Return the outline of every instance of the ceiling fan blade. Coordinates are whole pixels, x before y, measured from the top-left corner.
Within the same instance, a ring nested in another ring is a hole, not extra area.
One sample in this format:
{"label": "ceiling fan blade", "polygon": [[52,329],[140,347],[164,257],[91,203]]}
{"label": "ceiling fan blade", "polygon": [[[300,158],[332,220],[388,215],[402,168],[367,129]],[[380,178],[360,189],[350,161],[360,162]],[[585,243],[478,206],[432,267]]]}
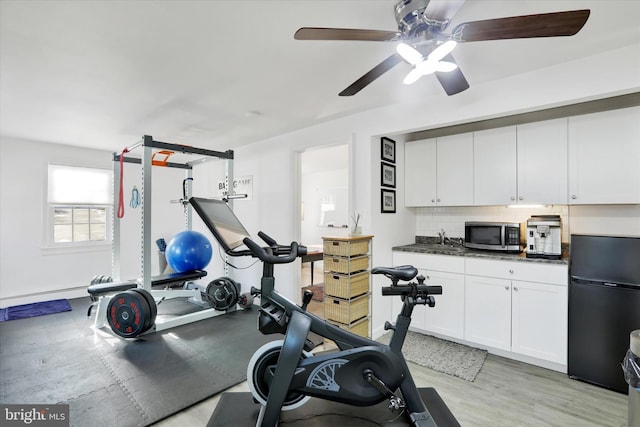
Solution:
{"label": "ceiling fan blade", "polygon": [[[435,72],[435,75],[445,91],[450,96],[459,93],[469,88],[469,85],[459,66],[451,72]],[[443,61],[449,62],[457,65],[452,55],[449,54],[443,58]]]}
{"label": "ceiling fan blade", "polygon": [[353,96],[376,79],[396,65],[402,62],[402,58],[398,54],[394,53],[361,77],[341,92],[340,91],[339,96]]}
{"label": "ceiling fan blade", "polygon": [[457,41],[465,42],[523,38],[571,36],[577,33],[585,24],[590,14],[590,10],[580,10],[519,16],[468,22],[463,23],[455,27],[450,37]]}
{"label": "ceiling fan blade", "polygon": [[368,41],[390,41],[400,39],[400,34],[396,31],[361,29],[330,28],[312,27],[302,27],[295,32],[294,39],[299,40],[345,40]]}

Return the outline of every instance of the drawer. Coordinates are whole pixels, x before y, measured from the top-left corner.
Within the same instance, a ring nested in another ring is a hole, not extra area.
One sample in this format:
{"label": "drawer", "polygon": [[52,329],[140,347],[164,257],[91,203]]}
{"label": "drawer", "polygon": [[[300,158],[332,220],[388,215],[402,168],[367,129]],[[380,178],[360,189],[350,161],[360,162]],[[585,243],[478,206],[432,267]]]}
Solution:
{"label": "drawer", "polygon": [[367,254],[369,251],[369,240],[349,241],[325,240],[323,243],[323,252],[325,255],[348,256],[353,256]]}
{"label": "drawer", "polygon": [[513,261],[503,261],[474,258],[465,258],[465,273],[469,275],[483,276],[500,278],[504,279],[546,283],[562,285],[567,285],[568,281],[568,266],[557,264],[547,264],[535,262]]}
{"label": "drawer", "polygon": [[357,335],[367,338],[369,337],[369,318],[365,318],[348,325],[343,324],[338,322],[328,321],[333,325],[338,327],[349,331]]}
{"label": "drawer", "polygon": [[333,296],[341,298],[352,298],[369,292],[369,271],[352,275],[348,275],[328,272],[324,276],[324,289],[325,295]]}
{"label": "drawer", "polygon": [[409,252],[393,251],[393,266],[408,265],[412,265],[417,268],[429,271],[440,271],[456,273],[464,273],[465,265],[465,259],[461,256],[456,256],[440,255],[416,253]]}
{"label": "drawer", "polygon": [[346,257],[328,256],[324,255],[323,262],[325,272],[332,272],[348,274],[367,270],[369,266],[369,257],[365,255],[360,257]]}
{"label": "drawer", "polygon": [[348,325],[362,318],[368,317],[369,311],[369,302],[370,298],[368,294],[354,299],[346,300],[325,295],[324,308],[325,306],[325,316],[327,320],[333,321]]}

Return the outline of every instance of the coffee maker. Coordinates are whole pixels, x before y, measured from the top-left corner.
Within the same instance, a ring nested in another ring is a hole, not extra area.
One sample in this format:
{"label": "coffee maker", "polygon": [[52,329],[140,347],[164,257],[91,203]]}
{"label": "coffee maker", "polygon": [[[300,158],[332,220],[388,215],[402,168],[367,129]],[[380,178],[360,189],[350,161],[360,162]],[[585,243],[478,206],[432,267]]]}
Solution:
{"label": "coffee maker", "polygon": [[527,221],[527,241],[526,258],[560,259],[562,255],[561,248],[561,219],[559,215],[533,215]]}

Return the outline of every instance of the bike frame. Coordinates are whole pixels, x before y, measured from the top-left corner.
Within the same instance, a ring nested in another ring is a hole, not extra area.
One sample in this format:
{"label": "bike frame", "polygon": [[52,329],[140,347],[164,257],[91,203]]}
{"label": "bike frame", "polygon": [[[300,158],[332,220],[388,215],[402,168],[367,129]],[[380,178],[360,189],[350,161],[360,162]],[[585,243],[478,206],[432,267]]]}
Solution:
{"label": "bike frame", "polygon": [[[387,348],[397,356],[404,378],[399,386],[411,420],[415,426],[436,426],[417,389],[401,351],[409,326],[416,301],[410,296],[405,296],[402,311],[398,314],[394,332],[388,346],[339,328],[312,314],[275,291],[275,279],[273,275],[273,264],[264,262],[261,283],[261,304],[264,310],[283,310],[286,331],[283,345],[274,375],[266,405],[263,409],[262,425],[276,426],[284,400],[291,389],[292,382],[300,361],[307,335],[310,331],[335,342],[341,352],[333,353],[328,357],[337,357],[343,352],[364,347],[373,348]],[[296,391],[331,400],[340,401],[340,392],[333,395],[313,393],[304,387]],[[363,398],[361,402],[353,401],[349,403],[361,406],[366,406],[384,401],[387,396],[380,394],[380,399],[374,402]]]}

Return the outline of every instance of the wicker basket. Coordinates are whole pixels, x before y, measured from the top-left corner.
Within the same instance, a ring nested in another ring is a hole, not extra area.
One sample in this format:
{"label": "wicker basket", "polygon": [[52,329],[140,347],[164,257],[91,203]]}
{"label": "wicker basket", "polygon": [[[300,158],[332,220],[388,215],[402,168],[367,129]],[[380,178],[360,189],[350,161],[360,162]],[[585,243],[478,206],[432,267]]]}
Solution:
{"label": "wicker basket", "polygon": [[336,298],[329,296],[325,297],[324,308],[325,306],[325,316],[327,320],[330,320],[345,324],[350,324],[358,320],[368,316],[369,308],[369,295],[367,294],[354,299],[348,300]]}
{"label": "wicker basket", "polygon": [[347,325],[337,322],[330,321],[328,322],[338,327],[349,331],[357,335],[368,338],[369,336],[369,318],[367,317],[351,324]]}
{"label": "wicker basket", "polygon": [[332,257],[324,256],[323,263],[325,272],[332,272],[350,274],[355,272],[367,270],[369,265],[369,257],[365,255],[360,257],[351,258],[347,257]]}
{"label": "wicker basket", "polygon": [[325,240],[323,244],[323,252],[328,255],[347,256],[352,256],[366,254],[369,250],[369,240],[351,241],[339,241]]}
{"label": "wicker basket", "polygon": [[369,291],[369,271],[350,275],[330,273],[325,273],[324,282],[324,291],[326,295],[342,298],[353,298],[366,293]]}

